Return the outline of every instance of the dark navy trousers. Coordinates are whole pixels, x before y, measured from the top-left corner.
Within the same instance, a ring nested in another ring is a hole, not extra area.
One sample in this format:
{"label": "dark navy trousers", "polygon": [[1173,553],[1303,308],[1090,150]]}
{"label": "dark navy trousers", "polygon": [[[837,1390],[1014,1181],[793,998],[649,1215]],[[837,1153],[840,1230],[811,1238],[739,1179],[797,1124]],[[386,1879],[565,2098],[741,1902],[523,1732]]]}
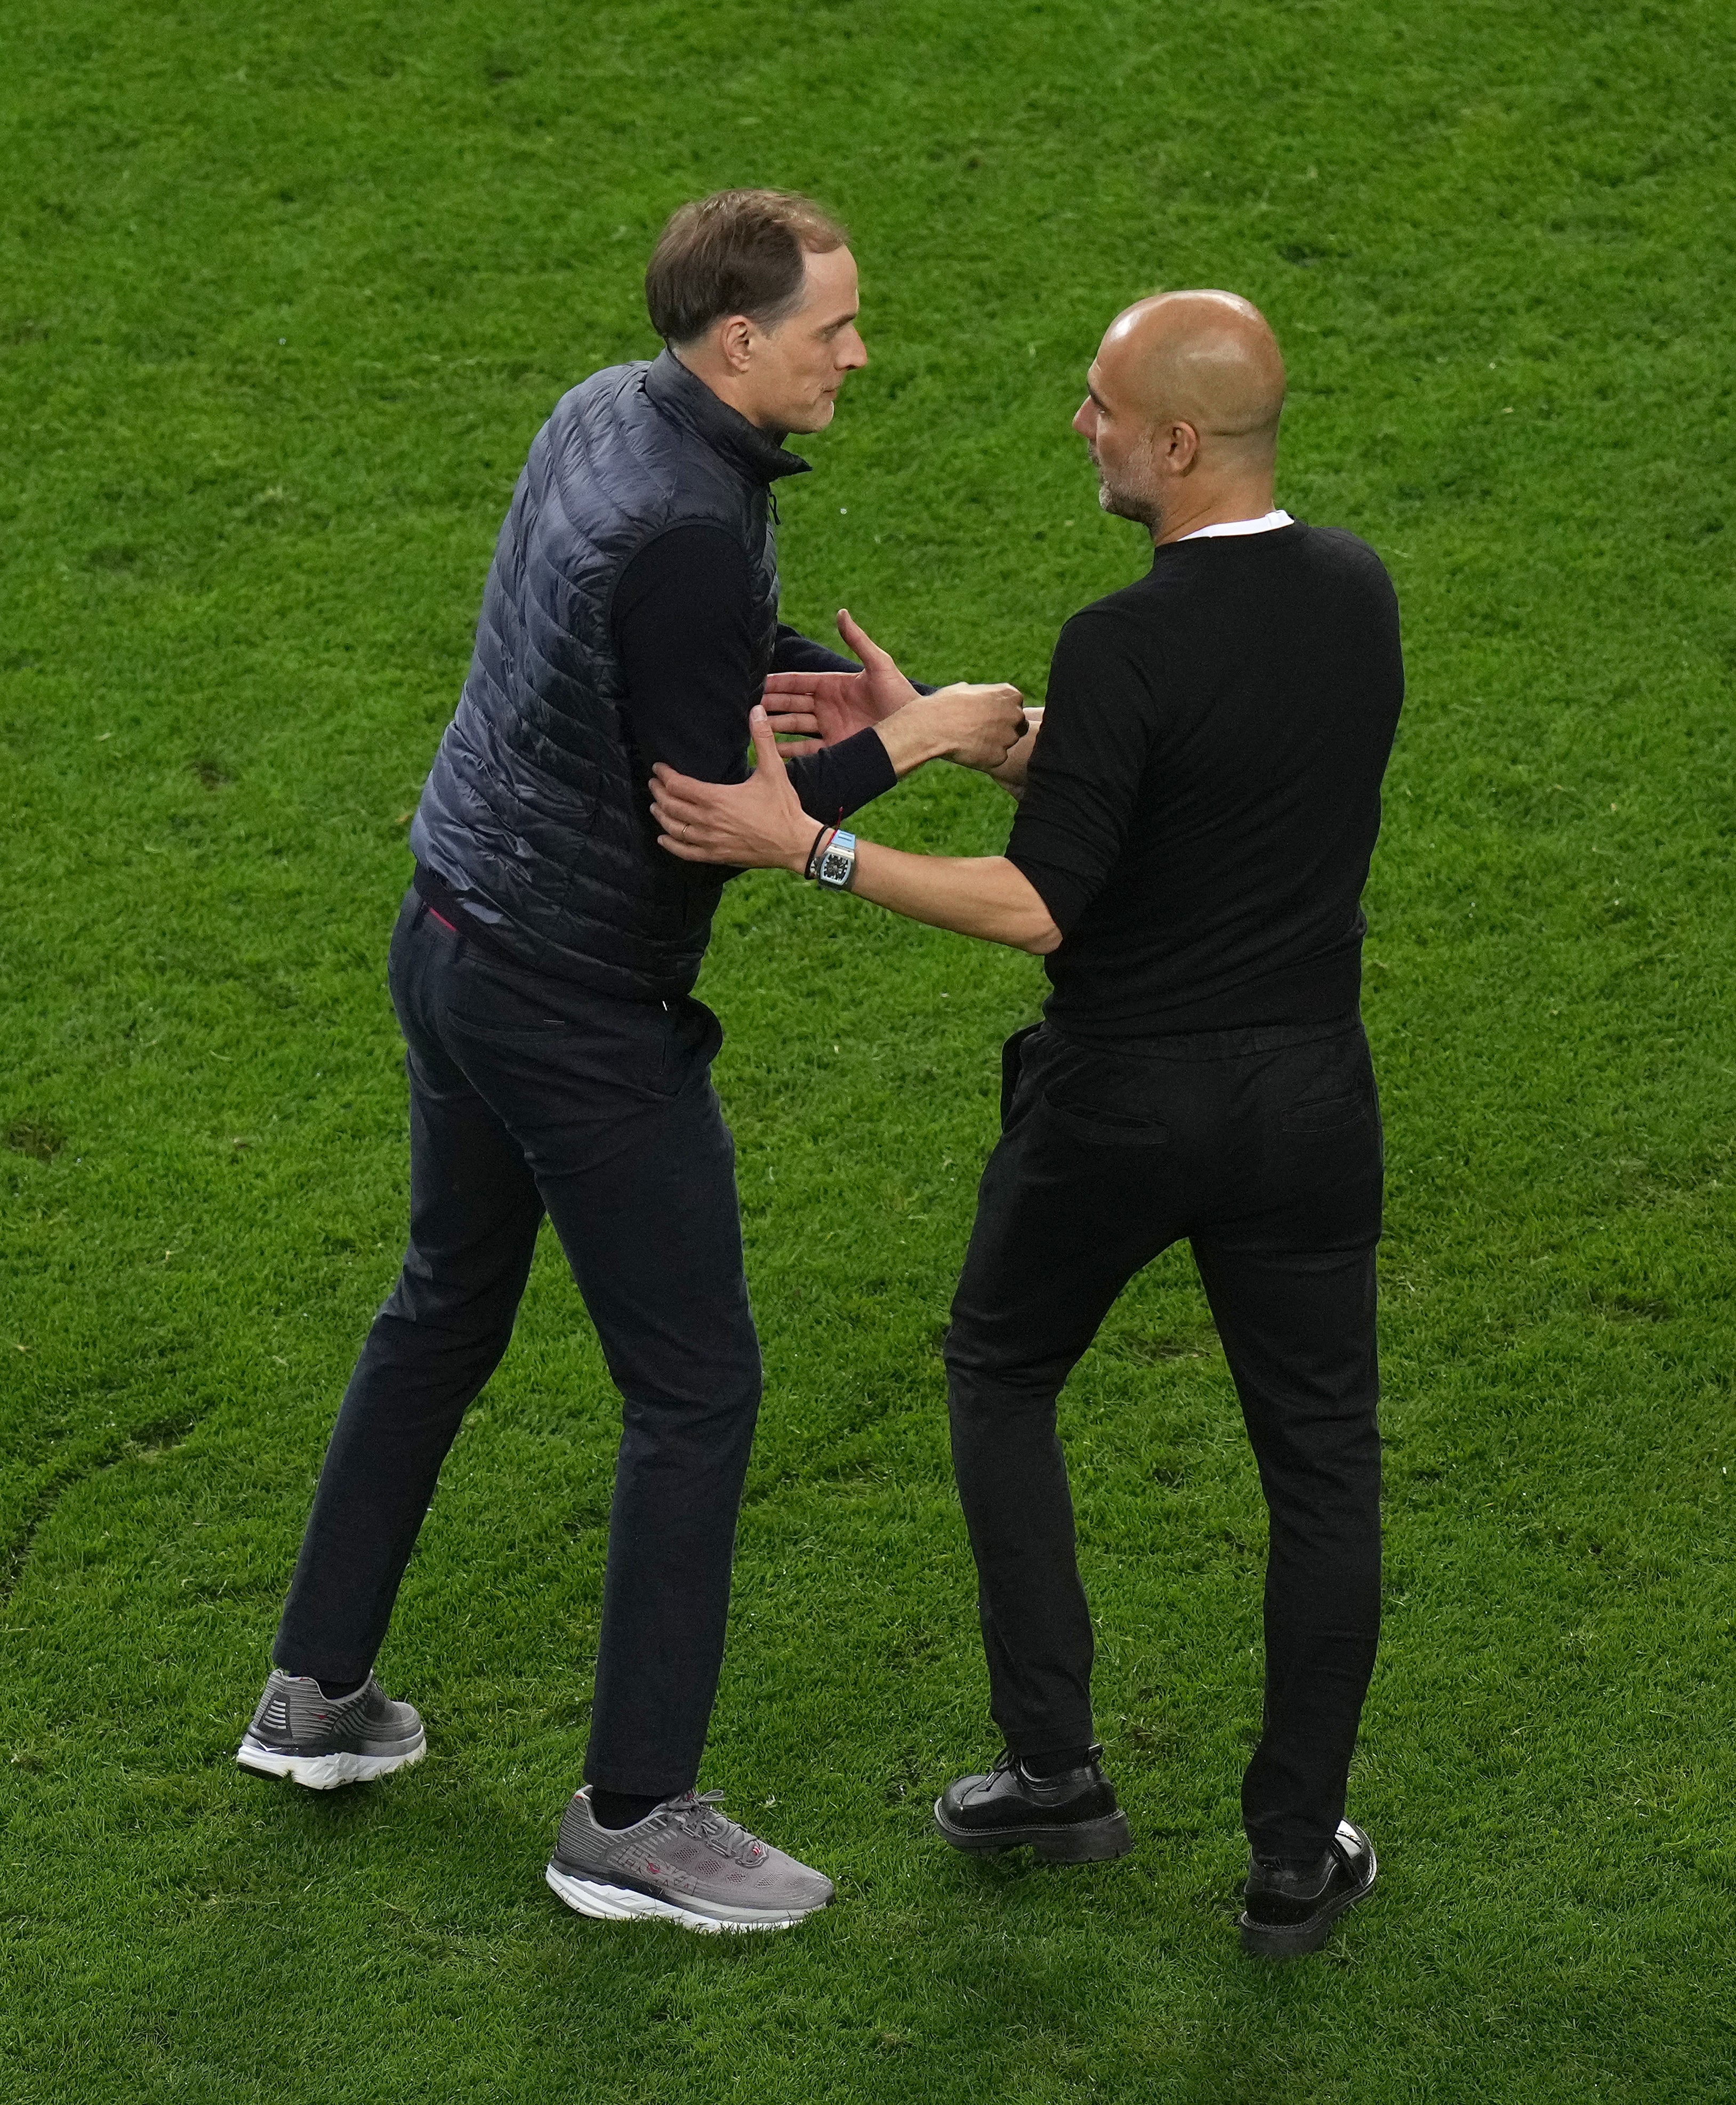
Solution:
{"label": "dark navy trousers", "polygon": [[736,1518],[760,1396],[762,1365],[745,1282],[732,1142],[709,1076],[722,1032],[698,1001],[628,1003],[523,971],[453,930],[414,892],[405,900],[391,942],[389,985],[409,1051],[412,1222],[399,1283],[376,1318],[339,1410],[274,1651],[280,1667],[330,1681],[360,1678],[372,1667],[439,1472],[464,1414],[505,1352],[544,1213],[552,1219],[624,1401],[586,1777],[605,1789],[669,1795],[695,1783],[723,1658]]}

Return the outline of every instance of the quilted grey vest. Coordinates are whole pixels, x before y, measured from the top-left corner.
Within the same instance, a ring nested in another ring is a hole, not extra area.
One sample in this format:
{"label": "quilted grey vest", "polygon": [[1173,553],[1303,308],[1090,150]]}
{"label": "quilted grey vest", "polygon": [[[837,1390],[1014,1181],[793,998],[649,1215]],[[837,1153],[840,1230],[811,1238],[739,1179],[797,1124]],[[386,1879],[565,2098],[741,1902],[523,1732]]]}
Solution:
{"label": "quilted grey vest", "polygon": [[674,526],[704,522],[734,534],[750,559],[757,682],[771,665],[779,587],[768,485],[808,465],[729,408],[668,353],[597,373],[564,396],[533,444],[498,542],[485,590],[470,673],[425,786],[409,838],[414,852],[523,964],[629,999],[670,999],[688,992],[698,974],[723,878],[718,869],[681,863],[658,847],[646,797],[647,772],[631,744],[624,711],[627,686],[611,637],[612,592],[626,564],[651,539]]}

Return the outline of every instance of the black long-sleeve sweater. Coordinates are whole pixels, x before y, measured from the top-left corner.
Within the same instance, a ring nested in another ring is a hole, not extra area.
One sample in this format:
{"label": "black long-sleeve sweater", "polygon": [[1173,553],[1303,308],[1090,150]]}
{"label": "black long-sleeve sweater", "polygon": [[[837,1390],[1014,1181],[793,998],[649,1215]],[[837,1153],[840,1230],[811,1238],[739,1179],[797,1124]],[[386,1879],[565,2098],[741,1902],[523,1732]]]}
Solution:
{"label": "black long-sleeve sweater", "polygon": [[1268,1025],[1312,1024],[1355,1012],[1364,922],[1359,904],[1380,820],[1380,786],[1404,691],[1398,606],[1392,583],[1375,552],[1349,532],[1294,524],[1254,535],[1185,539],[1157,548],[1149,575],[1076,614],[1064,627],[1053,659],[1045,720],[1006,853],[1042,897],[1064,940],[1047,958],[1049,1019],[1076,1037],[1130,1039]]}
{"label": "black long-sleeve sweater", "polygon": [[[737,541],[719,528],[694,524],[676,528],[648,544],[629,561],[616,586],[612,609],[613,639],[628,679],[629,728],[646,775],[660,760],[688,776],[711,782],[740,782],[748,774],[748,712],[758,697],[752,682],[751,590],[747,556]],[[894,784],[897,777],[884,744],[872,730],[786,764],[804,809],[817,820],[834,824]],[[780,623],[772,670],[858,671],[859,666]]]}
{"label": "black long-sleeve sweater", "polygon": [[[752,590],[746,554],[733,537],[717,527],[691,524],[665,532],[633,556],[617,582],[611,611],[612,639],[628,680],[627,725],[639,760],[638,778],[647,795],[651,768],[660,761],[696,780],[729,783],[744,781],[749,771],[749,711],[759,697],[753,677]],[[883,741],[873,729],[785,763],[804,809],[817,820],[835,824],[895,784],[896,772]],[[858,665],[780,623],[771,670],[857,671]],[[415,887],[449,924],[490,950],[499,945],[488,925],[470,913],[436,873],[422,865],[415,874]],[[736,871],[713,865],[691,865],[692,884],[717,892]]]}

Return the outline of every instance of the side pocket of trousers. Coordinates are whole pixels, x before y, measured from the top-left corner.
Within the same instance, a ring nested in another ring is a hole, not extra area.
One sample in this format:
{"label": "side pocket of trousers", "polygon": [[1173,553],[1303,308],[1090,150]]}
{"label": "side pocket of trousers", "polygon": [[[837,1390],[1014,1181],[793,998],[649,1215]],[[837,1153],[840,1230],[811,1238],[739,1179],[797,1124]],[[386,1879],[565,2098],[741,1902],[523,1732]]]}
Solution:
{"label": "side pocket of trousers", "polygon": [[1011,1035],[1003,1044],[1001,1060],[1000,1124],[1003,1133],[1006,1130],[1022,1070],[1025,1050],[1028,1041],[1044,1026],[1040,1023],[1023,1027]]}

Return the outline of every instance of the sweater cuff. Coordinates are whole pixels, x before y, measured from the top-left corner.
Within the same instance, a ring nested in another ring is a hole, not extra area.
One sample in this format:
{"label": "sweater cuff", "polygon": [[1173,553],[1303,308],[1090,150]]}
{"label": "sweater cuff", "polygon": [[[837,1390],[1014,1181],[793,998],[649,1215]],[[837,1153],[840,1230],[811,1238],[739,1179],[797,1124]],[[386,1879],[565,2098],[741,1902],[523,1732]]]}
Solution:
{"label": "sweater cuff", "polygon": [[895,785],[897,777],[890,757],[877,731],[870,727],[836,744],[789,763],[789,771],[805,812],[818,822],[837,823]]}

